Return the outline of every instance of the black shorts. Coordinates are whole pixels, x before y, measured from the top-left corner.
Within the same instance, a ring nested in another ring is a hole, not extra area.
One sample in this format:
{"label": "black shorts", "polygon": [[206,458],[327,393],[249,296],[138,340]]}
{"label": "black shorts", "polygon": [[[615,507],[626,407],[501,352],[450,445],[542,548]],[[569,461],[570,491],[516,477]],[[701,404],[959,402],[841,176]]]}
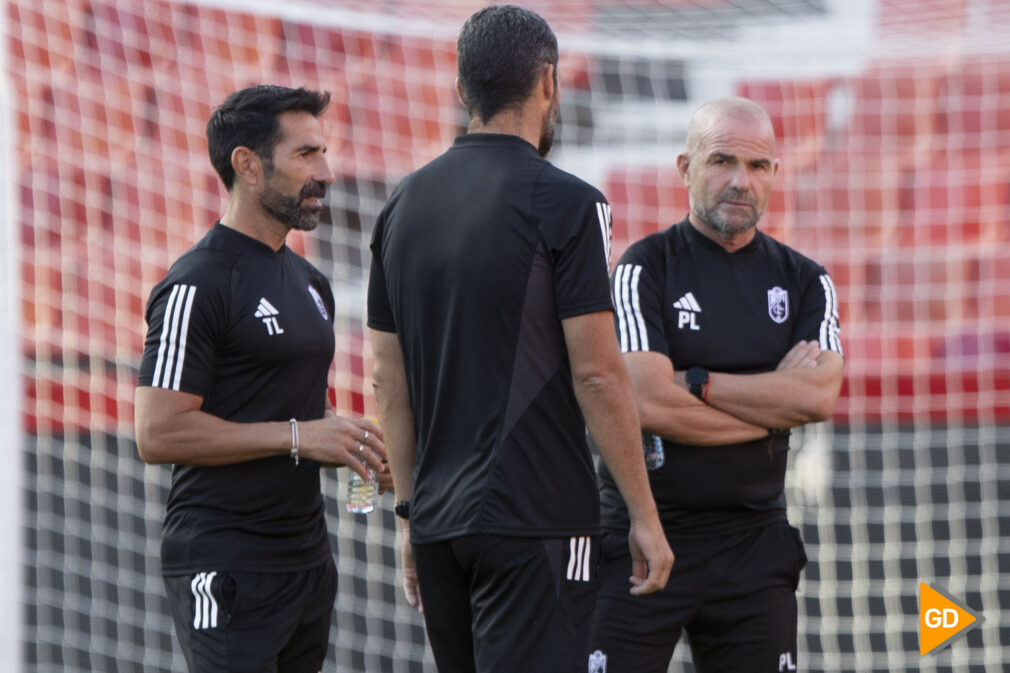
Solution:
{"label": "black shorts", "polygon": [[797,530],[784,522],[725,536],[670,541],[676,558],[667,586],[661,592],[639,597],[628,594],[631,563],[625,534],[605,533],[602,543],[601,580],[591,642],[589,673],[666,673],[682,629],[686,631],[696,673],[784,673],[797,670],[797,608],[795,592],[806,556]]}
{"label": "black shorts", "polygon": [[320,670],[328,648],[330,622],[336,593],[337,575],[333,560],[306,571],[287,573],[206,572],[185,576],[166,576],[164,580],[178,638],[190,673],[316,673]]}
{"label": "black shorts", "polygon": [[476,534],[438,543],[413,544],[427,632],[438,671],[445,673],[584,673],[596,592],[598,585],[599,537],[551,538],[521,538]]}

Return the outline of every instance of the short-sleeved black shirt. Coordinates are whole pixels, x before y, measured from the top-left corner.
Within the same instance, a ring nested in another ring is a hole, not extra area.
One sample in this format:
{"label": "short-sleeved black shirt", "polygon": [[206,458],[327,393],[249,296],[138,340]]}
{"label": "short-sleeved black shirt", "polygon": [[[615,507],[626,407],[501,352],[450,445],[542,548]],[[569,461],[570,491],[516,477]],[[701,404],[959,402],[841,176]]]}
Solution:
{"label": "short-sleeved black shirt", "polygon": [[[153,288],[147,307],[148,332],[139,375],[139,385],[165,388],[203,396],[202,411],[236,422],[309,420],[321,418],[325,412],[327,377],[334,350],[333,298],[329,283],[311,264],[285,246],[279,251],[220,223],[171,267],[165,279]],[[186,574],[209,569],[251,571],[297,571],[325,562],[330,553],[319,481],[319,463],[303,459],[298,466],[286,455],[215,467],[174,465],[162,545],[162,565],[164,574]]]}
{"label": "short-sleeved black shirt", "polygon": [[[669,356],[678,372],[696,366],[723,373],[748,374],[772,371],[791,347],[801,340],[818,340],[822,350],[842,351],[839,335],[837,296],[829,275],[820,265],[761,232],[745,247],[731,254],[693,228],[687,220],[645,238],[629,247],[617,264],[612,277],[616,308],[615,322],[623,352],[652,350]],[[648,474],[664,528],[671,534],[703,534],[726,533],[764,521],[785,519],[783,492],[789,439],[783,437],[718,447],[698,447],[663,441],[664,463]],[[606,466],[600,468],[604,526],[623,530],[628,526],[627,512]]]}
{"label": "short-sleeved black shirt", "polygon": [[584,420],[574,395],[561,319],[592,312],[612,310],[607,271],[610,239],[610,209],[600,191],[542,159],[530,143],[511,135],[471,134],[460,137],[445,154],[401,181],[378,219],[371,246],[373,254],[368,301],[368,326],[398,334],[403,351],[417,442],[410,534],[414,542],[433,542],[473,533],[537,537],[593,534],[599,531],[599,501],[592,459],[586,444]]}

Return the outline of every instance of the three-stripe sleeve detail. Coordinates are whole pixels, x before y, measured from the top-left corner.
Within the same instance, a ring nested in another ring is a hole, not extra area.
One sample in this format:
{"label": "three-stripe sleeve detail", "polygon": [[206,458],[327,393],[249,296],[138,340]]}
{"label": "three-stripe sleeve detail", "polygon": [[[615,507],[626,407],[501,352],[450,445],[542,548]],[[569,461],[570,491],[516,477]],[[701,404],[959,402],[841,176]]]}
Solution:
{"label": "three-stripe sleeve detail", "polygon": [[617,312],[620,343],[622,352],[639,351],[649,351],[648,335],[643,314],[641,310],[640,297],[638,289],[642,266],[629,264],[618,265],[615,271],[615,307]]}
{"label": "three-stripe sleeve detail", "polygon": [[819,279],[825,294],[825,308],[819,331],[819,343],[821,350],[830,350],[842,354],[843,352],[839,334],[840,330],[838,310],[838,300],[834,285],[830,277],[826,274],[821,274]]}
{"label": "three-stripe sleeve detail", "polygon": [[218,604],[211,591],[211,584],[217,572],[209,573],[199,573],[195,575],[191,583],[191,588],[194,598],[194,615],[193,628],[198,630],[218,627]]}
{"label": "three-stripe sleeve detail", "polygon": [[570,537],[570,553],[566,576],[567,580],[572,581],[590,581],[591,537]]}
{"label": "three-stripe sleeve detail", "polygon": [[610,267],[612,246],[612,212],[609,204],[601,202],[596,202],[596,209],[604,245],[606,268],[609,272]]}
{"label": "three-stripe sleeve detail", "polygon": [[175,284],[172,289],[163,314],[163,325],[152,385],[158,387],[179,391],[185,357],[189,323],[197,286],[181,284]]}

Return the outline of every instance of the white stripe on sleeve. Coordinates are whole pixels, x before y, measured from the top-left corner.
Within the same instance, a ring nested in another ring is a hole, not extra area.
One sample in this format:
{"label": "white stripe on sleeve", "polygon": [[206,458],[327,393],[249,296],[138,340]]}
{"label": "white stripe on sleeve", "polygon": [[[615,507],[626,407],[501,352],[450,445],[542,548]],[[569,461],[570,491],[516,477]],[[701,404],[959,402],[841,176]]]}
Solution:
{"label": "white stripe on sleeve", "polygon": [[165,308],[163,320],[164,322],[152,384],[157,387],[179,390],[185,356],[189,323],[196,291],[196,287],[191,285],[178,284],[173,287]]}
{"label": "white stripe on sleeve", "polygon": [[598,202],[596,204],[597,214],[603,239],[605,253],[606,267],[608,271],[610,267],[612,246],[612,212],[609,204]]}
{"label": "white stripe on sleeve", "polygon": [[637,324],[641,351],[649,351],[648,333],[646,327],[640,304],[640,297],[638,289],[639,285],[639,280],[642,270],[642,266],[636,266],[633,274],[631,291],[632,293],[632,302],[633,314]]}
{"label": "white stripe on sleeve", "polygon": [[628,328],[624,305],[622,292],[623,288],[623,279],[627,269],[628,265],[618,265],[614,277],[614,299],[615,307],[618,319],[618,327],[621,352],[628,352]]}
{"label": "white stripe on sleeve", "polygon": [[185,359],[189,323],[191,312],[196,290],[196,286],[190,286],[186,302],[182,320],[180,343],[178,353],[178,359],[175,368],[175,374],[172,389],[178,391],[180,387],[181,378]]}
{"label": "white stripe on sleeve", "polygon": [[635,351],[639,350],[639,340],[638,336],[637,323],[634,319],[632,302],[631,297],[631,284],[634,271],[636,267],[633,265],[625,265],[624,274],[623,274],[618,302],[622,305],[625,312],[628,334],[628,341],[627,348],[621,350],[624,352]]}
{"label": "white stripe on sleeve", "polygon": [[639,282],[643,267],[639,265],[624,264],[619,265],[615,273],[615,303],[618,315],[621,349],[623,353],[634,351],[649,351],[648,335],[640,301]]}
{"label": "white stripe on sleeve", "polygon": [[843,352],[839,335],[840,329],[839,324],[837,295],[832,281],[827,274],[822,274],[819,278],[825,293],[825,308],[819,331],[819,342],[821,350],[831,350],[842,354]]}
{"label": "white stripe on sleeve", "polygon": [[165,353],[167,346],[170,327],[171,322],[170,318],[180,287],[179,285],[174,285],[168,299],[165,310],[163,314],[163,325],[156,364],[153,376],[153,385],[159,386],[159,381],[164,364]]}

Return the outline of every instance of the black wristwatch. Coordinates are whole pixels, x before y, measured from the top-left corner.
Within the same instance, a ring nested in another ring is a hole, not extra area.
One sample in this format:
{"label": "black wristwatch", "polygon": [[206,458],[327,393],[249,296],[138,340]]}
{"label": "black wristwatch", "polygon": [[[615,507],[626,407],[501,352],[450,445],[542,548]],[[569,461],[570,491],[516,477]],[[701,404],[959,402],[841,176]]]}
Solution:
{"label": "black wristwatch", "polygon": [[706,387],[709,381],[709,372],[705,369],[701,367],[690,367],[685,374],[685,378],[690,393],[700,400],[705,401],[706,395]]}
{"label": "black wristwatch", "polygon": [[395,515],[403,519],[409,519],[409,515],[410,501],[400,501],[395,504],[394,509]]}

